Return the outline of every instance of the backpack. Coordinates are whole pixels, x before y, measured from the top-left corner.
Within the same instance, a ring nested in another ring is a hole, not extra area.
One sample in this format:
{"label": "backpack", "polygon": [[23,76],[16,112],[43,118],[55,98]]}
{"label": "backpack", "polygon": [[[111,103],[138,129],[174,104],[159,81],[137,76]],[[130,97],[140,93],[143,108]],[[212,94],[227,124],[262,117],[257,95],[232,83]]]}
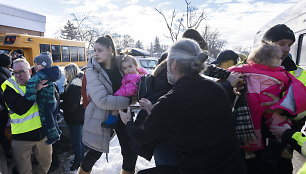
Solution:
{"label": "backpack", "polygon": [[138,89],[137,98],[138,102],[141,98],[147,98],[151,93],[153,90],[154,82],[155,78],[154,76],[150,74],[145,74],[147,75],[143,75],[140,79],[138,83]]}

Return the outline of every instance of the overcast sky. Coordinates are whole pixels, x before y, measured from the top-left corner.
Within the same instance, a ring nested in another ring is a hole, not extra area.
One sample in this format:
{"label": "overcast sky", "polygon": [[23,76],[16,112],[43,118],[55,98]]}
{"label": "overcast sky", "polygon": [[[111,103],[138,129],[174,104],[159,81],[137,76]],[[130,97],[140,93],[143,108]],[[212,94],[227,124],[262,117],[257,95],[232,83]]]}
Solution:
{"label": "overcast sky", "polygon": [[[65,24],[68,19],[72,19],[71,13],[78,13],[89,12],[97,21],[102,23],[105,29],[121,34],[130,34],[135,40],[140,40],[146,46],[153,42],[155,37],[158,36],[162,44],[171,44],[171,40],[165,37],[168,33],[165,23],[161,15],[156,12],[155,8],[159,9],[170,18],[173,8],[177,9],[177,13],[184,12],[186,7],[185,0],[93,0],[25,0],[0,0],[1,3],[6,4],[44,15],[47,17],[46,31],[45,36],[50,37],[55,37],[61,27]],[[221,34],[220,38],[228,42],[226,48],[233,48],[239,46],[246,48],[252,46],[255,34],[261,27],[282,12],[300,0],[268,0],[264,1],[258,0],[188,0],[192,5],[204,10],[207,16],[206,20],[202,24],[207,24],[214,29],[217,29]]]}

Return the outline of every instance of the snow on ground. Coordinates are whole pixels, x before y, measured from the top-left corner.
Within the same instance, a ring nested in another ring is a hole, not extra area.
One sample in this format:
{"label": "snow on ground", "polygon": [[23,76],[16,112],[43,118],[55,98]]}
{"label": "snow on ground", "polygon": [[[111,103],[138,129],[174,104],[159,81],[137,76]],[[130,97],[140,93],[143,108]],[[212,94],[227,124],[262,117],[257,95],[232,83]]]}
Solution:
{"label": "snow on ground", "polygon": [[[101,157],[96,163],[93,168],[91,174],[119,174],[121,169],[122,164],[122,160],[121,149],[116,135],[110,143],[110,151],[108,155],[109,160],[108,158],[109,163],[108,164],[106,160],[106,156],[104,153]],[[137,172],[144,169],[150,168],[155,166],[155,163],[153,158],[150,162],[141,157],[138,157],[135,171]],[[74,171],[76,172],[69,172],[69,174],[75,174],[78,172]],[[67,170],[69,167],[68,165]]]}
{"label": "snow on ground", "polygon": [[[122,164],[122,160],[121,149],[116,135],[110,143],[110,151],[108,155],[109,160],[109,163],[107,163],[105,154],[103,154],[99,160],[96,163],[91,173],[94,174],[119,174],[121,169]],[[150,168],[155,166],[154,160],[153,158],[150,162],[141,157],[138,157],[136,167],[136,171],[138,171],[143,169]]]}

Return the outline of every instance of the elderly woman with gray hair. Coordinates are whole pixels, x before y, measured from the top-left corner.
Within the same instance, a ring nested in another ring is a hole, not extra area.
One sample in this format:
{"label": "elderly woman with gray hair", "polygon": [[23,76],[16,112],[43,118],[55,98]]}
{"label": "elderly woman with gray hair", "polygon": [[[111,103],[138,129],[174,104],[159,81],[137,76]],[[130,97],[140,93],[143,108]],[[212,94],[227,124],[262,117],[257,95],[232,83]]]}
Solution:
{"label": "elderly woman with gray hair", "polygon": [[176,42],[170,47],[167,64],[168,68],[167,76],[170,83],[174,85],[173,89],[159,100],[153,107],[148,100],[144,99],[140,101],[142,107],[150,114],[141,128],[133,124],[129,108],[127,113],[120,112],[121,119],[126,124],[126,128],[128,132],[135,141],[140,144],[145,144],[164,137],[169,143],[171,148],[175,151],[178,156],[178,167],[162,166],[140,171],[139,174],[153,173],[164,174],[176,173],[185,174],[189,173],[200,174],[226,174],[230,173],[241,174],[247,173],[239,149],[239,144],[234,129],[234,122],[232,116],[230,102],[223,88],[218,84],[202,77],[200,73],[204,68],[204,63],[208,57],[207,52],[202,52],[199,46],[195,41],[188,39],[183,39]]}

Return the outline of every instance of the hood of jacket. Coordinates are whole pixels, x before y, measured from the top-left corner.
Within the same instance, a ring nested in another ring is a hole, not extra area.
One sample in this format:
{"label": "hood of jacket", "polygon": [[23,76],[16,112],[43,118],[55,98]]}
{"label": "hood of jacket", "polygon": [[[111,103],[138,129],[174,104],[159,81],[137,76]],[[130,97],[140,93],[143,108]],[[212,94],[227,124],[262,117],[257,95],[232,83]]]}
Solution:
{"label": "hood of jacket", "polygon": [[163,60],[162,62],[155,67],[153,74],[155,77],[158,76],[159,76],[159,74],[163,72],[165,70],[167,70],[167,60]]}
{"label": "hood of jacket", "polygon": [[38,73],[45,73],[48,77],[47,76],[48,80],[49,80],[53,82],[57,81],[58,80],[59,80],[62,75],[61,71],[58,66],[53,66],[49,68],[45,68],[39,71]]}
{"label": "hood of jacket", "polygon": [[0,67],[0,74],[2,74],[8,78],[10,78],[12,76],[12,72],[8,69],[4,67]]}

